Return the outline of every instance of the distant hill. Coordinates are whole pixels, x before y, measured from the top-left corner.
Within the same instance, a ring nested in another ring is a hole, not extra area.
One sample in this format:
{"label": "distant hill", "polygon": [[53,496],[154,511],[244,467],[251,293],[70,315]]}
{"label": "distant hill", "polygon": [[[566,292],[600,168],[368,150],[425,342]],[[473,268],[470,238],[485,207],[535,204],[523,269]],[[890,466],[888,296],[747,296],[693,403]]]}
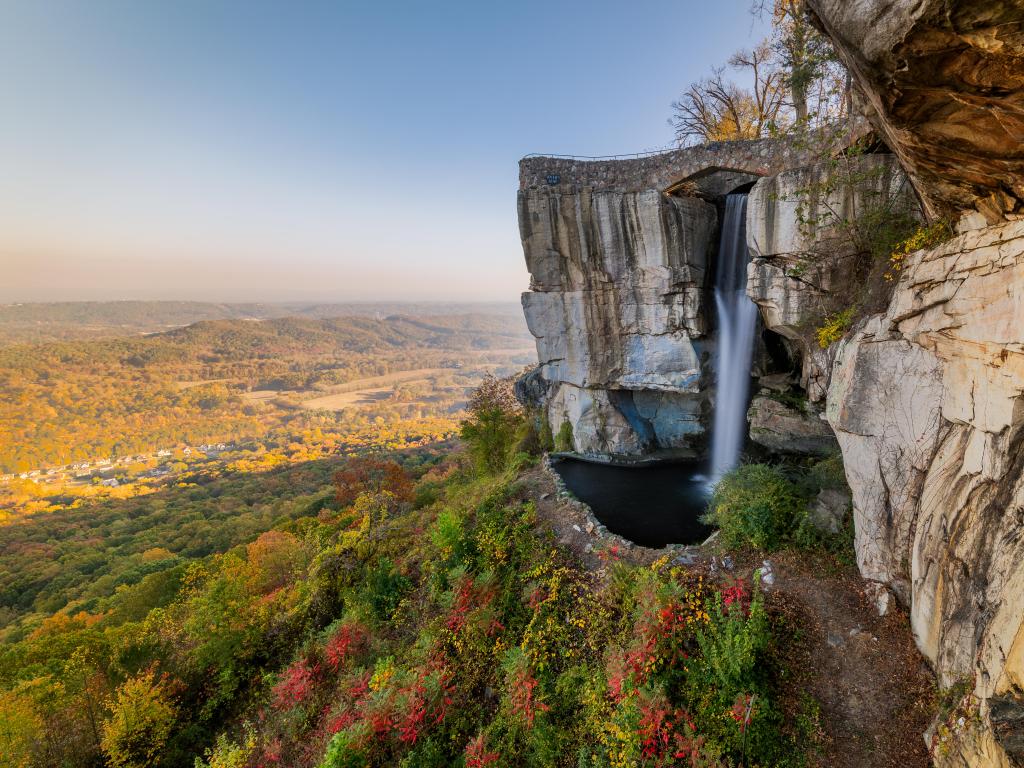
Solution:
{"label": "distant hill", "polygon": [[0,346],[22,343],[40,343],[50,341],[105,338],[153,333],[209,320],[262,319],[293,317],[320,319],[345,316],[384,317],[398,314],[421,317],[451,315],[496,314],[523,325],[521,308],[514,302],[471,303],[437,302],[263,303],[220,303],[164,301],[114,301],[98,302],[25,303],[0,305]]}

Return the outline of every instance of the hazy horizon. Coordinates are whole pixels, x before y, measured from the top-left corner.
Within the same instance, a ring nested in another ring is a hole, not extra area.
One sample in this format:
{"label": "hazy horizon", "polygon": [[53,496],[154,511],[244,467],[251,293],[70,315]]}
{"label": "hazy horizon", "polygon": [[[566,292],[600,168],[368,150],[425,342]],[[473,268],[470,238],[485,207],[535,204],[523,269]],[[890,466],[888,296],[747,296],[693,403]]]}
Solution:
{"label": "hazy horizon", "polygon": [[0,303],[91,300],[324,301],[514,300],[529,287],[514,214],[519,157],[535,152],[599,155],[633,152],[671,144],[670,103],[688,83],[760,36],[764,26],[749,15],[749,0],[729,0],[709,8],[663,0],[625,6],[607,0],[490,4],[340,3],[312,0],[296,5],[188,0],[173,4],[57,0],[5,3],[0,11],[0,96],[8,110],[0,130]]}

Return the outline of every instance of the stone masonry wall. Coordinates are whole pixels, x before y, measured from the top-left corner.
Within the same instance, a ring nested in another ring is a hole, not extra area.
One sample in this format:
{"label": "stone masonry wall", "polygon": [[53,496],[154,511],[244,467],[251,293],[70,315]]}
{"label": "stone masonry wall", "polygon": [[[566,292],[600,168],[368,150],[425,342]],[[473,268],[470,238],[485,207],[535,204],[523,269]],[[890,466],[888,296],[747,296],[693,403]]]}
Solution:
{"label": "stone masonry wall", "polygon": [[[717,142],[629,159],[589,159],[541,156],[529,156],[520,161],[520,190],[550,186],[561,192],[571,192],[578,187],[589,187],[596,191],[615,191],[624,192],[650,190],[663,191],[672,185],[691,176],[717,169],[741,171],[759,176],[771,175],[786,169],[813,162],[816,157],[787,137],[743,141]],[[548,177],[559,177],[552,184]]]}

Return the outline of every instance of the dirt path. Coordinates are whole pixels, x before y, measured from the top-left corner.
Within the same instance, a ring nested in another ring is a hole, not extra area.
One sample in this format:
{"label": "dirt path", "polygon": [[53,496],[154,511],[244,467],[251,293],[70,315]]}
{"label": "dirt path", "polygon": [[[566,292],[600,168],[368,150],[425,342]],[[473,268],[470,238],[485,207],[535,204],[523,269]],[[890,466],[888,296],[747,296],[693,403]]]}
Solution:
{"label": "dirt path", "polygon": [[855,574],[827,574],[828,564],[810,562],[789,553],[774,560],[778,576],[775,589],[802,618],[800,630],[803,636],[796,667],[802,670],[802,678],[795,682],[820,704],[823,742],[813,765],[830,768],[926,768],[930,763],[923,736],[933,713],[933,686],[931,673],[912,641],[907,614],[894,607],[882,618],[862,592],[863,581]]}
{"label": "dirt path", "polygon": [[[771,557],[777,577],[768,597],[796,631],[798,640],[785,652],[784,665],[795,674],[781,695],[796,710],[803,695],[808,693],[820,706],[821,743],[808,765],[818,768],[926,768],[930,763],[923,736],[933,713],[933,676],[913,643],[907,615],[895,606],[882,618],[863,593],[864,582],[855,571],[839,566],[825,555],[790,552]],[[536,505],[540,524],[550,532],[559,545],[574,552],[585,567],[595,571],[604,565],[593,550],[603,545],[586,531],[586,518],[577,507],[558,498],[552,480],[537,469],[523,478]],[[654,561],[663,552],[635,546],[624,557],[639,564]],[[738,558],[737,572],[748,576],[761,559]]]}

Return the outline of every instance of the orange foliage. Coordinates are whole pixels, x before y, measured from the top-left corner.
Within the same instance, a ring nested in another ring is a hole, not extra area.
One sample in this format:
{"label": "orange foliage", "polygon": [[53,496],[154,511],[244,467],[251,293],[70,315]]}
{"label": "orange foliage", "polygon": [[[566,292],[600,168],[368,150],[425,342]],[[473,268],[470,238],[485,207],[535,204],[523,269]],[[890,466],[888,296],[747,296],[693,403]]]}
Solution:
{"label": "orange foliage", "polygon": [[337,503],[343,507],[351,506],[360,494],[367,492],[375,494],[385,491],[390,492],[400,502],[412,501],[413,495],[414,483],[404,469],[393,460],[383,460],[371,456],[351,458],[345,467],[334,475]]}

